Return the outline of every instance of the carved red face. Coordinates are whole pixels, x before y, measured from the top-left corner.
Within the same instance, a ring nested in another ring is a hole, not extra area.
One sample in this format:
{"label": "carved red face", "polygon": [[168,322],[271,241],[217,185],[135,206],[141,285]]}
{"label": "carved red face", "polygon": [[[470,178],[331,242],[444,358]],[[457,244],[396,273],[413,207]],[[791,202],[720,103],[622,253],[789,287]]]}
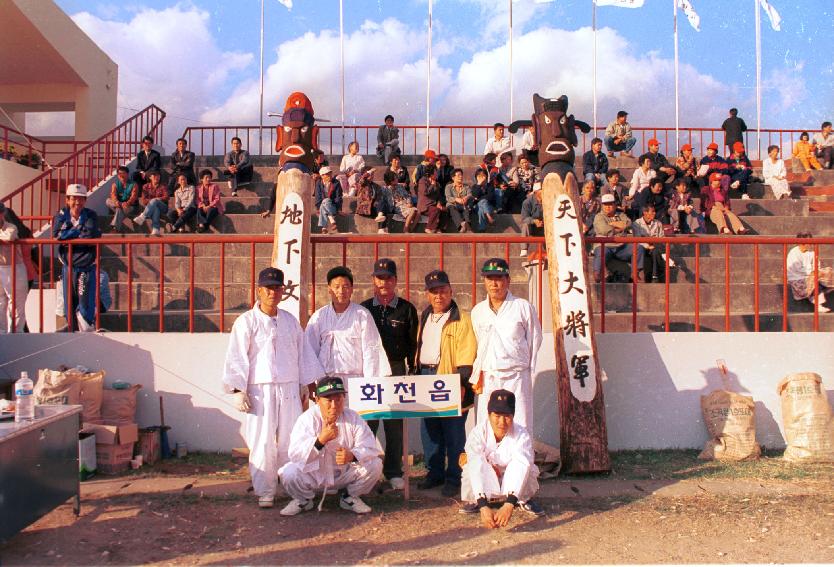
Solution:
{"label": "carved red face", "polygon": [[306,156],[313,157],[313,152],[315,145],[313,118],[305,109],[293,108],[284,113],[279,133],[279,143],[281,147],[281,163],[288,161],[303,161]]}

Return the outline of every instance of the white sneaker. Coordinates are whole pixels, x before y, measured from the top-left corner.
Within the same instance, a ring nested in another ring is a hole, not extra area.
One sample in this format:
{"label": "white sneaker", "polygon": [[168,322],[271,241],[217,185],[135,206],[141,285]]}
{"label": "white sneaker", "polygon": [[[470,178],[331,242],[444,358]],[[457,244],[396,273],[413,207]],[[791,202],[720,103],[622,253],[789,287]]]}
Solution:
{"label": "white sneaker", "polygon": [[263,495],[265,496],[260,496],[258,500],[258,504],[260,508],[272,508],[274,505],[274,495]]}
{"label": "white sneaker", "polygon": [[750,200],[750,196],[746,193],[741,196],[742,201],[743,200]]}
{"label": "white sneaker", "polygon": [[831,311],[831,309],[827,307],[821,305],[820,304],[818,308],[820,313],[827,313]]}
{"label": "white sneaker", "polygon": [[388,232],[389,231],[385,228],[381,228],[379,229],[378,230],[378,234],[387,234]]}
{"label": "white sneaker", "polygon": [[525,258],[528,256],[528,249],[524,248],[523,247],[520,251],[520,257]]}
{"label": "white sneaker", "polygon": [[294,516],[304,511],[309,511],[313,509],[315,504],[312,500],[304,500],[292,499],[279,513],[283,516]]}
{"label": "white sneaker", "polygon": [[161,236],[161,232],[159,228],[153,228],[150,234],[152,235],[150,236]]}
{"label": "white sneaker", "polygon": [[383,222],[386,220],[386,216],[383,213],[379,212],[375,219],[376,222]]}
{"label": "white sneaker", "polygon": [[394,477],[390,479],[389,478],[389,482],[394,490],[403,490],[405,485],[404,479],[400,477]]}
{"label": "white sneaker", "polygon": [[340,508],[351,511],[357,514],[364,514],[369,513],[372,511],[371,507],[366,504],[357,496],[344,495],[339,499]]}
{"label": "white sneaker", "polygon": [[735,181],[731,183],[731,188],[736,189],[740,186],[740,182],[739,181]]}
{"label": "white sneaker", "polygon": [[141,225],[145,223],[146,219],[144,215],[142,214],[141,214],[135,217],[134,216],[133,222],[138,225]]}

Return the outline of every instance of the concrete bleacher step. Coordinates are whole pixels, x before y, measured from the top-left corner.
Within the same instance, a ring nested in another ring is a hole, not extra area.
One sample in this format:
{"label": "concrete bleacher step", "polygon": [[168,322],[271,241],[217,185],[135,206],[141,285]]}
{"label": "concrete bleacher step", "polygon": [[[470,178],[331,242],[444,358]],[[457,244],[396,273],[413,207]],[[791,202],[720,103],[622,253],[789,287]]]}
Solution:
{"label": "concrete bleacher step", "polygon": [[[636,332],[659,332],[666,331],[664,312],[644,312],[637,315]],[[789,312],[787,320],[787,330],[795,332],[814,332],[814,316],[810,308],[795,312]],[[632,313],[605,313],[605,333],[632,333]],[[725,332],[725,313],[707,313],[701,312],[699,318],[699,331],[704,332]],[[693,313],[670,313],[669,332],[695,332],[695,318]],[[753,313],[741,313],[731,312],[729,330],[733,332],[751,332],[755,330],[755,317]],[[764,332],[782,332],[783,326],[782,312],[759,312],[759,331]],[[822,312],[819,316],[819,331],[828,332],[834,331],[834,315]],[[601,332],[601,316],[597,313],[594,318],[596,332]]]}

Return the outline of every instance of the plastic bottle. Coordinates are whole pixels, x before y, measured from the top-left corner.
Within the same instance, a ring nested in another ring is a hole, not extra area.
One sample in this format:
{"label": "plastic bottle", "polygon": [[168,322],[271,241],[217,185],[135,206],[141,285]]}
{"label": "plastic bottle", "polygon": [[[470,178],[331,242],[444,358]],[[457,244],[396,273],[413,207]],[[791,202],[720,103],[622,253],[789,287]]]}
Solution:
{"label": "plastic bottle", "polygon": [[33,382],[28,378],[28,373],[23,371],[20,378],[15,384],[15,395],[16,399],[15,410],[15,422],[33,421],[35,414],[35,403],[33,391]]}

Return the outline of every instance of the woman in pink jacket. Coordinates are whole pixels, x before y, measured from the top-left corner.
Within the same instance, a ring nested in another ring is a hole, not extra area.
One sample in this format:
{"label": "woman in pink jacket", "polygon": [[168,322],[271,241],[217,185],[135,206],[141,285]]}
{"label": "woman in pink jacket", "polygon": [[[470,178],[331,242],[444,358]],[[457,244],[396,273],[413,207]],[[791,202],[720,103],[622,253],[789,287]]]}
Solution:
{"label": "woman in pink jacket", "polygon": [[224,210],[221,200],[221,195],[219,186],[212,182],[212,174],[210,170],[205,169],[200,172],[201,185],[197,188],[196,203],[197,209],[197,227],[196,232],[201,233],[206,232],[209,226],[218,215],[223,214]]}

